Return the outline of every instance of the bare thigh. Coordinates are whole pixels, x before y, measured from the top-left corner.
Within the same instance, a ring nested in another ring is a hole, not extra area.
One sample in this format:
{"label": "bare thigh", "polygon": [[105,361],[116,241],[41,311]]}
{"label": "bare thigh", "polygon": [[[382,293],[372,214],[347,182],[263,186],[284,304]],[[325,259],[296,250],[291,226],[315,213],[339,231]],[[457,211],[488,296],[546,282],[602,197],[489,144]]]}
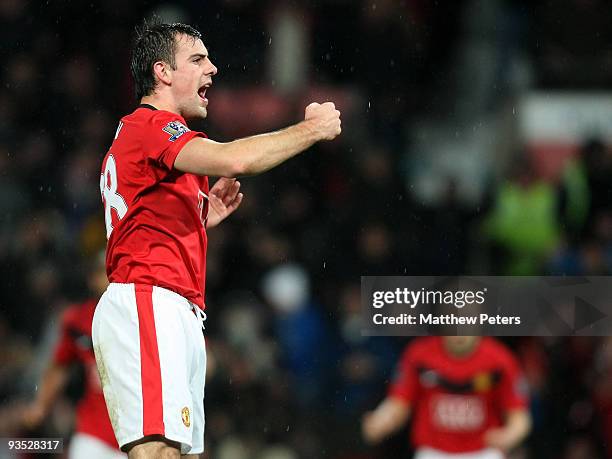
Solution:
{"label": "bare thigh", "polygon": [[179,443],[172,442],[160,436],[152,436],[150,437],[146,437],[134,443],[127,445],[128,457],[130,459],[181,459]]}

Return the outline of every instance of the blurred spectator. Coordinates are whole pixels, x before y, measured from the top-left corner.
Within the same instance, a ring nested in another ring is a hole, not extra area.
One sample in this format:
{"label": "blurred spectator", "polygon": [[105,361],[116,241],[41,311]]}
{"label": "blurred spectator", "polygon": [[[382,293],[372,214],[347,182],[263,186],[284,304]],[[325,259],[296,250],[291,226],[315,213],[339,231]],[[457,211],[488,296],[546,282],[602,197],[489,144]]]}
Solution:
{"label": "blurred spectator", "polygon": [[281,350],[283,363],[292,375],[296,398],[304,407],[319,403],[325,398],[332,355],[329,351],[332,345],[328,327],[321,314],[320,307],[313,300],[307,275],[302,267],[295,265],[281,265],[264,276],[262,287],[263,294],[267,301],[273,308],[275,313],[274,324],[275,335]]}
{"label": "blurred spectator", "polygon": [[509,178],[501,183],[496,191],[491,210],[484,222],[484,232],[493,245],[493,249],[501,258],[497,265],[497,274],[514,275],[535,275],[541,272],[548,257],[556,247],[561,235],[561,226],[557,216],[558,200],[554,185],[540,180],[526,160],[516,162]]}
{"label": "blurred spectator", "polygon": [[335,405],[338,418],[352,417],[362,413],[372,402],[380,390],[381,386],[395,365],[398,353],[397,345],[388,337],[369,337],[362,334],[364,326],[361,311],[360,285],[356,284],[348,284],[341,290],[339,317],[340,347],[334,384],[337,388]]}

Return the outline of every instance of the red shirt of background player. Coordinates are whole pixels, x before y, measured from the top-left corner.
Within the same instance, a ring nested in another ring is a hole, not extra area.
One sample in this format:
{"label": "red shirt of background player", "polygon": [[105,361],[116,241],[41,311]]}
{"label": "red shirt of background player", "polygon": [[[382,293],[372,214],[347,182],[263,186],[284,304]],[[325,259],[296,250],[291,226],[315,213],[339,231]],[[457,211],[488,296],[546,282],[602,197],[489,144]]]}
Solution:
{"label": "red shirt of background player", "polygon": [[398,398],[410,404],[412,411],[412,423],[411,434],[414,447],[428,447],[451,453],[470,452],[485,449],[483,435],[488,430],[502,425],[505,413],[509,410],[526,407],[526,385],[520,373],[518,362],[502,344],[491,338],[483,337],[473,353],[465,357],[454,357],[446,351],[441,337],[419,338],[409,344],[400,361],[397,374],[389,389],[389,396]]}
{"label": "red shirt of background player", "polygon": [[76,432],[87,434],[97,438],[118,450],[118,446],[108,414],[97,370],[91,337],[91,326],[96,305],[95,299],[83,303],[69,307],[62,315],[59,341],[54,351],[53,362],[58,365],[66,366],[76,362],[83,364],[85,371],[85,388],[83,396],[78,402],[76,412]]}
{"label": "red shirt of background player", "polygon": [[189,130],[183,118],[179,115],[142,104],[132,113],[122,118],[113,142],[103,161],[100,184],[106,215],[108,242],[106,256],[106,268],[110,282],[144,284],[162,287],[175,292],[204,309],[204,297],[207,241],[205,224],[208,208],[208,178],[173,170],[174,160],[187,142],[197,136],[206,137],[203,133]]}

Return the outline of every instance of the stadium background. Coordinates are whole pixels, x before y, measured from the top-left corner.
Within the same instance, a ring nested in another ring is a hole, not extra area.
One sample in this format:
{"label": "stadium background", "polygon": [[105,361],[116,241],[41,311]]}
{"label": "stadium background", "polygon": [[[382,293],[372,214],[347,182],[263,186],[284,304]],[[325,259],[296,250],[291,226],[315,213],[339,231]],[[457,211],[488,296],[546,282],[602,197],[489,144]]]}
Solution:
{"label": "stadium background", "polygon": [[[98,185],[99,164],[110,143],[118,119],[134,107],[128,66],[132,27],[150,14],[199,26],[219,72],[210,93],[210,118],[195,127],[222,141],[287,125],[300,119],[308,101],[334,100],[343,112],[343,134],[337,141],[320,145],[263,177],[242,179],[246,199],[238,213],[210,234],[207,282],[209,352],[214,363],[207,386],[207,446],[218,459],[364,458],[400,457],[389,451],[408,451],[405,431],[378,448],[366,448],[359,436],[359,416],[380,401],[404,340],[360,336],[359,276],[399,274],[610,274],[612,267],[612,160],[611,151],[612,6],[605,0],[522,1],[518,0],[369,0],[271,1],[227,0],[174,2],[1,0],[0,7],[0,279],[0,435],[52,436],[70,433],[73,401],[80,391],[78,370],[66,397],[38,432],[19,431],[15,423],[49,356],[59,313],[71,302],[87,296],[83,268],[105,243]],[[575,459],[612,459],[612,338],[506,338],[521,359],[531,388],[534,429],[526,446],[512,457]]]}

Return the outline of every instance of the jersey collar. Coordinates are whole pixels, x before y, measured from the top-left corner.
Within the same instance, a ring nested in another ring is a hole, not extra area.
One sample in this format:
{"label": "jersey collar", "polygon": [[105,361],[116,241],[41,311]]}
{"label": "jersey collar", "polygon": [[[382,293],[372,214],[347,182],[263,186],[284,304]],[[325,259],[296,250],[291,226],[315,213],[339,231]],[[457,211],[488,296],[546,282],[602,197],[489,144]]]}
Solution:
{"label": "jersey collar", "polygon": [[137,108],[144,108],[152,110],[158,110],[157,108],[152,105],[148,104],[139,104]]}

